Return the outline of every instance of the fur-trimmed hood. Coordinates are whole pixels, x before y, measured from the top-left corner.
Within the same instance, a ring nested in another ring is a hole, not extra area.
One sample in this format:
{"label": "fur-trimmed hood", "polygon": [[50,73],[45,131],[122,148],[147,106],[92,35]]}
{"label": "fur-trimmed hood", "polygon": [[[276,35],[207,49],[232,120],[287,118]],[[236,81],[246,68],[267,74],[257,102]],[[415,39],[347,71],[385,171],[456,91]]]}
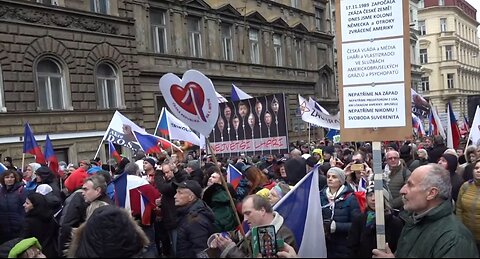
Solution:
{"label": "fur-trimmed hood", "polygon": [[77,229],[73,230],[72,236],[72,240],[66,254],[68,258],[83,257],[119,257],[123,258],[134,257],[138,257],[141,253],[144,247],[149,244],[149,240],[140,226],[136,223],[131,215],[125,210],[112,205],[107,205],[95,209],[90,218]]}

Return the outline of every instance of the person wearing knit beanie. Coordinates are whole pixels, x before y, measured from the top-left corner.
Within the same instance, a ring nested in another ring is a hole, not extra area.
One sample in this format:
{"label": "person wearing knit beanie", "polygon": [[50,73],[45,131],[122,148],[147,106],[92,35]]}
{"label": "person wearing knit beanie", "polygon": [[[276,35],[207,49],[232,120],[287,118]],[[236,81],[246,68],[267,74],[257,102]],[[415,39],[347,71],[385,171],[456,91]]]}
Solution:
{"label": "person wearing knit beanie", "polygon": [[156,166],[156,162],[153,158],[149,157],[149,158],[144,159],[144,161],[150,163],[154,169]]}
{"label": "person wearing knit beanie", "polygon": [[346,180],[346,175],[343,169],[336,167],[331,167],[327,172],[327,174],[331,174],[329,173],[335,174],[340,181],[341,185],[345,185],[344,184]]}
{"label": "person wearing knit beanie", "polygon": [[273,206],[290,191],[290,187],[286,184],[279,182],[270,190],[268,195],[268,199],[271,205]]}
{"label": "person wearing knit beanie", "polygon": [[452,189],[451,196],[454,201],[456,201],[460,188],[463,183],[463,178],[458,174],[456,172],[458,164],[458,158],[456,155],[446,152],[445,153],[441,155],[440,159],[438,160],[438,164],[440,165],[450,173],[450,178],[452,186]]}

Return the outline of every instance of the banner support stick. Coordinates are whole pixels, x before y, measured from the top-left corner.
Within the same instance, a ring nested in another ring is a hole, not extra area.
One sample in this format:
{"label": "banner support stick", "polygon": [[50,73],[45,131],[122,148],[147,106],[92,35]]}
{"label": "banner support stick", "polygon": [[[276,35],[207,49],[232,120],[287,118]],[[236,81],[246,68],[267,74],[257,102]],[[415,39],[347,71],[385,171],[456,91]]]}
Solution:
{"label": "banner support stick", "polygon": [[374,184],[375,206],[376,228],[377,248],[385,252],[386,244],[385,228],[384,207],[383,184],[383,176],[381,156],[381,142],[377,141],[373,141],[372,144],[373,149],[374,175]]}
{"label": "banner support stick", "polygon": [[[233,199],[231,195],[225,178],[223,175],[224,174],[220,172],[220,173],[222,184],[226,191],[229,198],[230,204],[232,208],[236,219],[239,226],[239,230],[243,237],[244,235],[245,237],[245,233],[241,222],[237,212],[236,207],[234,203]],[[212,156],[212,158],[215,164],[216,167],[217,166],[217,162],[216,155],[213,149],[214,148],[211,148],[209,140],[206,137],[206,143],[207,147],[206,150],[210,149]]]}

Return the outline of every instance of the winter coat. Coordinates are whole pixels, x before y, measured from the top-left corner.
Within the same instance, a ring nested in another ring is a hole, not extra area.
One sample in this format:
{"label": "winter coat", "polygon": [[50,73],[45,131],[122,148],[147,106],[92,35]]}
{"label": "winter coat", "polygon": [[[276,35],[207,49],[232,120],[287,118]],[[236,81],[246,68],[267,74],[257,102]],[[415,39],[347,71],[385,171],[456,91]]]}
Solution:
{"label": "winter coat", "polygon": [[432,149],[427,151],[428,155],[428,159],[430,163],[437,163],[440,158],[444,152],[448,149],[445,144],[440,144],[442,145],[435,145]]}
{"label": "winter coat", "polygon": [[[328,187],[324,188],[320,193],[320,197],[322,208],[322,216],[324,221],[329,220],[335,221],[335,233],[330,233],[327,228],[325,231],[329,233],[326,235],[327,257],[330,258],[344,258],[349,256],[350,252],[347,245],[347,238],[353,219],[360,214],[360,210],[358,202],[350,186],[344,185],[345,187],[342,192],[337,195],[334,201],[334,206],[329,205],[329,201],[326,192]],[[332,211],[332,206],[335,210]],[[330,228],[330,225],[325,226]]]}
{"label": "winter coat", "polygon": [[64,252],[67,248],[67,244],[71,241],[71,234],[73,228],[77,228],[85,221],[86,209],[89,204],[85,202],[81,188],[68,196],[64,203],[61,213],[58,242],[59,252],[59,256],[63,256]]}
{"label": "winter coat", "polygon": [[176,257],[181,258],[196,258],[198,253],[207,248],[207,240],[214,231],[215,214],[212,211],[202,200],[199,199],[191,204],[177,208],[177,228]]}
{"label": "winter coat", "polygon": [[285,167],[287,175],[288,183],[286,184],[292,185],[292,186],[299,182],[306,174],[306,160],[301,157],[297,158],[291,158],[285,161]]}
{"label": "winter coat", "polygon": [[471,233],[456,217],[453,213],[452,203],[451,200],[446,200],[436,207],[427,212],[425,216],[414,218],[412,213],[405,219],[406,223],[400,236],[395,257],[400,258],[442,258],[446,257],[469,258],[474,257],[478,258],[478,251],[473,237]]}
{"label": "winter coat", "polygon": [[19,237],[21,231],[24,223],[25,213],[23,205],[26,199],[27,192],[24,188],[23,183],[15,183],[11,188],[1,187],[0,188],[0,244],[4,242],[14,238]]}
{"label": "winter coat", "polygon": [[389,189],[392,197],[392,199],[390,203],[393,209],[396,209],[403,210],[403,202],[400,194],[400,190],[407,181],[411,173],[403,163],[401,165],[392,170],[391,171],[389,175],[388,186]]}
{"label": "winter coat", "polygon": [[166,181],[163,175],[164,174],[160,172],[155,175],[155,184],[157,189],[161,194],[161,210],[160,214],[165,227],[169,230],[175,229],[177,225],[177,220],[175,202],[174,197],[176,193],[176,187],[173,182],[179,183],[185,181],[189,177],[184,173],[178,171],[170,181]]}
{"label": "winter coat", "polygon": [[44,196],[43,199],[38,199],[37,204],[34,204],[34,206],[30,211],[26,213],[24,227],[22,233],[19,235],[23,238],[28,238],[33,237],[37,238],[42,247],[42,251],[47,258],[51,258],[58,257],[57,240],[58,226],[53,217],[54,213],[49,206]]}
{"label": "winter coat", "polygon": [[[252,258],[253,254],[252,249],[251,236],[251,232],[246,232],[244,239],[240,238],[241,234],[237,231],[233,231],[228,233],[234,242],[223,250],[220,256],[222,258]],[[285,224],[284,226],[284,220],[282,216],[276,212],[273,212],[274,218],[270,224],[275,226],[276,235],[278,240],[282,239],[285,243],[290,245],[297,251],[297,246],[294,234]]]}
{"label": "winter coat", "polygon": [[137,258],[141,257],[145,247],[149,242],[147,237],[131,216],[127,210],[111,205],[107,205],[98,208],[94,211],[89,220],[84,223],[77,229],[73,232],[72,241],[68,250],[68,257],[87,258]]}
{"label": "winter coat", "polygon": [[201,169],[195,169],[197,170],[193,170],[190,174],[186,173],[186,172],[184,173],[188,174],[188,178],[189,180],[193,180],[197,181],[200,185],[200,186],[204,187],[203,180],[204,177],[203,172]]}
{"label": "winter coat", "polygon": [[230,231],[234,230],[237,225],[237,221],[233,210],[230,201],[229,197],[227,192],[222,185],[218,184],[214,184],[205,190],[202,198],[209,207],[211,208],[215,215],[214,232],[223,232]]}
{"label": "winter coat", "polygon": [[[367,212],[361,214],[354,218],[348,236],[348,246],[351,253],[350,258],[372,258],[372,250],[377,247],[375,218],[373,218],[373,225],[369,226],[366,225],[367,221],[368,210]],[[396,252],[399,237],[403,227],[403,221],[392,214],[385,214],[385,230],[386,240],[392,252]]]}
{"label": "winter coat", "polygon": [[476,239],[477,243],[480,243],[480,181],[469,180],[471,181],[466,182],[461,186],[456,204],[456,215],[460,220],[472,233]]}

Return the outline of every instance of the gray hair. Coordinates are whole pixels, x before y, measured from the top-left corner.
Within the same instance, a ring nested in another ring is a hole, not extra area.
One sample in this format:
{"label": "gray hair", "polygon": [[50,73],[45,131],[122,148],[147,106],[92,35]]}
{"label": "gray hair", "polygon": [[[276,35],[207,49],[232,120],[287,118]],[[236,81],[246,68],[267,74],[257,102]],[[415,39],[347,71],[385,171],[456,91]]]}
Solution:
{"label": "gray hair", "polygon": [[101,188],[101,192],[104,193],[106,193],[107,185],[105,177],[102,175],[95,174],[85,179],[85,184],[87,181],[91,181],[94,189],[99,188]]}
{"label": "gray hair", "polygon": [[125,167],[124,172],[125,172],[129,175],[141,175],[141,172],[139,166],[134,162],[129,162]]}
{"label": "gray hair", "polygon": [[451,198],[452,185],[451,184],[450,173],[444,168],[437,164],[431,163],[427,165],[429,169],[423,180],[420,185],[425,191],[429,188],[434,187],[438,189],[438,197],[443,200],[447,200]]}

